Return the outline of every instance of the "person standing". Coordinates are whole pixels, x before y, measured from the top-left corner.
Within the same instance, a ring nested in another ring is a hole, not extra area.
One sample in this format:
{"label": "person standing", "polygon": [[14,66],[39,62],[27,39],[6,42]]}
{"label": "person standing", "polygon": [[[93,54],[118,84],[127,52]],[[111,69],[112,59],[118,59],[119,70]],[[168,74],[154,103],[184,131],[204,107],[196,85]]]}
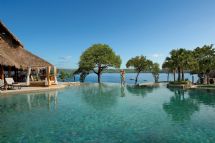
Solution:
{"label": "person standing", "polygon": [[121,85],[125,85],[125,70],[121,70],[120,72],[121,78]]}

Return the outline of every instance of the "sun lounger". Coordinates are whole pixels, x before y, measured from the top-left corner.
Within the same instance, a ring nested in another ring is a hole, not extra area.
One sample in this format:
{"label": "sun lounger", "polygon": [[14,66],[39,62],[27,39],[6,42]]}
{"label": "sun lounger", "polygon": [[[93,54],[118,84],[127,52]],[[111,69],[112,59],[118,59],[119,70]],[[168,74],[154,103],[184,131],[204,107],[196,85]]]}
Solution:
{"label": "sun lounger", "polygon": [[13,78],[5,78],[6,84],[8,88],[14,89],[16,87],[19,89],[21,89],[21,84],[14,82]]}

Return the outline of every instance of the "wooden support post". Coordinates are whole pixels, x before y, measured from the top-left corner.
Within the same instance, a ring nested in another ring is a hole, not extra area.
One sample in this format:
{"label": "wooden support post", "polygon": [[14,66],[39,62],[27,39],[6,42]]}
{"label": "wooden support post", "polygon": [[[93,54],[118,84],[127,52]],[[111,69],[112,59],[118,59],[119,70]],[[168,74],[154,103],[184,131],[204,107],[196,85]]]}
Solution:
{"label": "wooden support post", "polygon": [[54,65],[54,83],[53,84],[57,85],[58,84],[57,77],[57,69]]}
{"label": "wooden support post", "polygon": [[15,68],[15,79],[16,81],[14,82],[18,82],[18,70],[19,69]]}
{"label": "wooden support post", "polygon": [[48,86],[52,85],[51,84],[50,79],[50,75],[51,67],[49,65],[47,68],[47,78]]}
{"label": "wooden support post", "polygon": [[8,77],[11,77],[11,66],[8,66]]}
{"label": "wooden support post", "polygon": [[26,82],[27,86],[31,85],[30,84],[30,77],[31,71],[31,67],[28,67],[27,77]]}
{"label": "wooden support post", "polygon": [[37,78],[39,78],[40,70],[39,66],[38,68],[37,66],[36,73]]}
{"label": "wooden support post", "polygon": [[57,76],[57,69],[58,68],[54,67],[54,76]]}
{"label": "wooden support post", "polygon": [[0,67],[0,77],[3,81],[4,79],[4,68],[2,64]]}

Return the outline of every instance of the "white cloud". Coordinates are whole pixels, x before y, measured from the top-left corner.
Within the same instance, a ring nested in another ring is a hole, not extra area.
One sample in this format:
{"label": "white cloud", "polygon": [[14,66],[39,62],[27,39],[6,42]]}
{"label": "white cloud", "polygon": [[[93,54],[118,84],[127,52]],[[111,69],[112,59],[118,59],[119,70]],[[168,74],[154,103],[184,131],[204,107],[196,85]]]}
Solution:
{"label": "white cloud", "polygon": [[162,56],[162,54],[154,53],[152,56],[152,57],[157,58]]}
{"label": "white cloud", "polygon": [[59,57],[57,62],[56,65],[57,67],[68,68],[72,66],[72,56],[66,56],[62,57]]}
{"label": "white cloud", "polygon": [[161,66],[165,58],[164,54],[158,53],[153,53],[155,54],[151,54],[149,57],[152,61],[158,63],[160,66],[161,69]]}
{"label": "white cloud", "polygon": [[68,63],[66,62],[71,62],[72,56],[63,56],[65,57],[60,57],[59,60],[59,62]]}

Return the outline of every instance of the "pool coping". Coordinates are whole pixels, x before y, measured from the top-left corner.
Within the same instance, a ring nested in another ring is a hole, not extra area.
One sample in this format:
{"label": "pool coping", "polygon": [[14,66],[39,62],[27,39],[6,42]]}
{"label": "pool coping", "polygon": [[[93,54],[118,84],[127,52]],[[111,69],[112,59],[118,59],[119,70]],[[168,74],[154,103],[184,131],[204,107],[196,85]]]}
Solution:
{"label": "pool coping", "polygon": [[[59,82],[59,84],[57,85],[53,85],[49,87],[23,87],[20,89],[12,90],[8,90],[0,91],[0,96],[15,94],[30,93],[41,92],[57,90],[63,89],[67,87],[73,86],[77,86],[89,84],[94,84],[92,83],[88,83],[72,82]],[[182,88],[185,89],[206,89],[215,90],[215,88],[203,87],[198,87],[198,85],[193,85],[189,88]],[[140,85],[140,87],[144,87],[155,85],[150,82],[151,83],[144,83],[143,86]],[[128,83],[127,85],[129,85]]]}

